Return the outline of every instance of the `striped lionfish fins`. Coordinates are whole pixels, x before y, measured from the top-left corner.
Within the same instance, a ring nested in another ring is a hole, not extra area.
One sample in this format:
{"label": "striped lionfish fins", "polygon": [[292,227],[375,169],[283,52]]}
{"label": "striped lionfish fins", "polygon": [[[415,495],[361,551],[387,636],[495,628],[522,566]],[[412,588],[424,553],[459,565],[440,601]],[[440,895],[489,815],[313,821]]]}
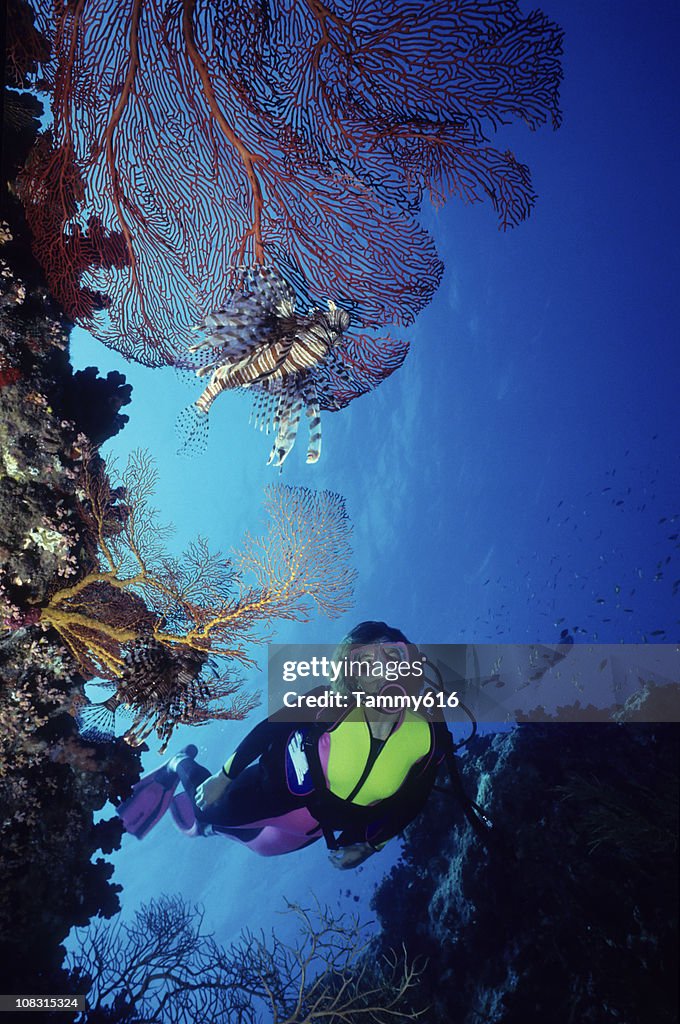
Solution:
{"label": "striped lionfish fins", "polygon": [[317,462],[321,453],[321,429],[320,408],[315,386],[309,379],[303,386],[303,395],[306,406],[306,415],[308,419],[309,433],[309,441],[306,458],[306,463],[311,464]]}
{"label": "striped lionfish fins", "polygon": [[207,449],[209,420],[207,413],[202,411],[197,407],[197,403],[193,403],[180,412],[175,422],[175,430],[180,442],[177,454],[187,456],[201,454]]}
{"label": "striped lionfish fins", "polygon": [[94,703],[87,700],[78,709],[76,716],[76,723],[81,736],[94,742],[107,742],[115,736],[115,720],[118,703],[114,695],[101,703]]}
{"label": "striped lionfish fins", "polygon": [[309,420],[309,429],[310,435],[306,458],[307,464],[312,464],[318,461],[321,453],[321,441],[322,437],[321,426],[320,411],[318,403],[316,403],[307,407],[306,414]]}
{"label": "striped lionfish fins", "polygon": [[194,329],[203,333],[202,339],[188,348],[191,353],[201,353],[208,361],[197,369],[197,375],[204,376],[226,363],[231,364],[240,363],[256,353],[268,336],[277,333],[280,320],[292,317],[294,312],[294,294],[285,281],[269,267],[248,268],[240,267],[237,272],[229,298],[220,309],[208,313]]}
{"label": "striped lionfish fins", "polygon": [[238,375],[248,363],[259,355],[255,351],[234,365],[221,365],[214,369],[210,381],[196,401],[182,411],[177,418],[175,427],[181,443],[177,454],[186,455],[201,454],[207,449],[209,419],[208,414],[215,399],[224,391],[238,386]]}
{"label": "striped lionfish fins", "polygon": [[255,392],[255,398],[251,410],[249,421],[256,428],[269,434],[274,420],[275,420],[278,407],[280,400],[280,394],[265,388]]}
{"label": "striped lionfish fins", "polygon": [[281,393],[273,418],[273,427],[276,435],[267,465],[281,466],[295,443],[300,422],[302,407],[306,407],[310,436],[306,461],[311,464],[319,460],[321,449],[321,431],[320,408],[313,382],[308,379],[301,382],[294,382]]}
{"label": "striped lionfish fins", "polygon": [[180,441],[180,445],[176,454],[187,456],[201,454],[207,450],[209,422],[208,414],[211,406],[217,396],[230,386],[228,382],[218,376],[216,370],[210,382],[196,401],[181,411],[178,416],[175,423],[175,429]]}
{"label": "striped lionfish fins", "polygon": [[286,404],[285,410],[281,414],[278,420],[278,430],[267,463],[280,468],[295,444],[303,402],[301,396],[295,395],[290,402]]}

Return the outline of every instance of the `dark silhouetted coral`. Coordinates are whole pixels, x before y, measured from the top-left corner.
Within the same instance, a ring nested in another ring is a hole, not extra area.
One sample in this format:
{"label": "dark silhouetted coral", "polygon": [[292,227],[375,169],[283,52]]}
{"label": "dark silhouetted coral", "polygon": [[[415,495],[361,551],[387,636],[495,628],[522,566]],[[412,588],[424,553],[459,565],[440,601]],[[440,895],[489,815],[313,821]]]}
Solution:
{"label": "dark silhouetted coral", "polygon": [[475,740],[463,762],[465,785],[495,821],[493,838],[485,850],[474,837],[454,802],[437,793],[407,833],[403,858],[377,890],[374,902],[382,927],[381,942],[385,948],[402,939],[411,953],[429,957],[419,993],[431,1004],[427,1024],[479,1024],[479,1020],[503,1024],[609,1024],[670,1024],[677,1020],[677,883],[679,728],[674,724],[573,724],[523,724],[510,733]]}
{"label": "dark silhouetted coral", "polygon": [[131,399],[132,386],[126,383],[126,376],[116,371],[110,371],[105,378],[100,377],[97,367],[90,366],[83,370],[79,370],[66,382],[62,399],[61,411],[66,418],[74,422],[77,430],[85,434],[97,446],[117,434],[128,421],[129,417],[120,412],[121,408],[129,404]]}
{"label": "dark silhouetted coral", "polygon": [[83,1024],[107,1021],[167,1021],[173,1024],[226,1021],[230,1024],[251,1024],[268,1020],[291,1024],[351,1024],[365,1021],[377,1024],[414,1020],[407,998],[417,991],[422,964],[414,963],[404,948],[377,960],[366,955],[367,934],[357,918],[317,905],[311,909],[288,903],[288,911],[297,918],[298,934],[292,943],[283,942],[274,931],[266,938],[246,930],[229,947],[223,948],[204,929],[202,912],[178,897],[163,896],[142,906],[131,921],[95,925],[86,933],[78,934],[79,945],[70,958],[72,991],[87,992],[89,1008]]}

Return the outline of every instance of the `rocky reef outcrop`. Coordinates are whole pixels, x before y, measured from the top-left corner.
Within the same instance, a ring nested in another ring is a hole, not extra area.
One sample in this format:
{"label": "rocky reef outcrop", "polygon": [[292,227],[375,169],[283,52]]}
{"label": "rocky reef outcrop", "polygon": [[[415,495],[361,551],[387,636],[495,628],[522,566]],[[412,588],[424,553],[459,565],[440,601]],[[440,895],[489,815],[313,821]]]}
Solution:
{"label": "rocky reef outcrop", "polygon": [[414,1009],[428,1003],[427,1024],[540,1024],[548,1020],[557,1024],[670,1024],[677,1020],[677,948],[678,762],[680,735],[676,724],[522,724],[510,733],[476,739],[462,762],[465,787],[493,818],[495,826],[487,848],[480,844],[451,798],[435,793],[421,817],[408,829],[403,858],[376,892],[374,904],[382,926],[380,941],[384,951],[404,945],[410,954],[428,958]]}

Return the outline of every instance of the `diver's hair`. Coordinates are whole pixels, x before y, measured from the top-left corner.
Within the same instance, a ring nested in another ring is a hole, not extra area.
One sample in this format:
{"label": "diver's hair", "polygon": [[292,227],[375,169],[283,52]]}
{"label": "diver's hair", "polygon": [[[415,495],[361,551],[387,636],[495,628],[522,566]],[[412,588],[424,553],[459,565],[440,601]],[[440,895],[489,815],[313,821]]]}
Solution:
{"label": "diver's hair", "polygon": [[[395,642],[410,643],[404,634],[399,630],[388,625],[384,622],[380,621],[367,620],[360,623],[356,626],[340,641],[333,654],[334,661],[343,661],[348,658],[353,647],[362,646],[383,642]],[[345,674],[341,673],[333,688],[336,692],[347,693],[349,689],[346,680]]]}

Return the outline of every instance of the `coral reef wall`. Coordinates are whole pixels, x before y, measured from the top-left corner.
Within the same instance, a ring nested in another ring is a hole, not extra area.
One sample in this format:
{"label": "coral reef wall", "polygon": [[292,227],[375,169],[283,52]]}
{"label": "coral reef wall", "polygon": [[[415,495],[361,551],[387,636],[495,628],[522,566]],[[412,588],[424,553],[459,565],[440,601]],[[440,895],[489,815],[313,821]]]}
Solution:
{"label": "coral reef wall", "polygon": [[383,929],[381,941],[385,949],[402,946],[429,959],[419,994],[429,1002],[428,1023],[563,1024],[621,1022],[628,1024],[670,1024],[677,1019],[677,907],[678,759],[680,736],[676,725],[606,724],[525,724],[510,733],[477,739],[463,761],[465,788],[487,809],[495,823],[493,842],[484,850],[449,798],[435,793],[422,816],[408,830],[403,858],[376,893],[375,904]]}
{"label": "coral reef wall", "polygon": [[32,257],[27,229],[11,184],[36,134],[40,104],[27,94],[6,92],[3,134],[3,184],[0,212],[0,749],[0,992],[65,992],[62,943],[73,924],[85,925],[94,915],[109,916],[118,910],[118,887],[109,882],[113,867],[92,854],[119,846],[121,829],[117,820],[94,823],[93,814],[110,798],[126,793],[139,774],[139,754],[116,740],[93,748],[82,742],[72,712],[85,683],[56,634],[38,624],[40,606],[67,579],[75,580],[87,570],[89,556],[81,539],[76,508],[76,478],[83,445],[108,438],[124,424],[119,408],[130,400],[130,389],[119,374],[100,379],[95,368],[73,375],[68,359],[69,323],[49,296],[40,271]]}

